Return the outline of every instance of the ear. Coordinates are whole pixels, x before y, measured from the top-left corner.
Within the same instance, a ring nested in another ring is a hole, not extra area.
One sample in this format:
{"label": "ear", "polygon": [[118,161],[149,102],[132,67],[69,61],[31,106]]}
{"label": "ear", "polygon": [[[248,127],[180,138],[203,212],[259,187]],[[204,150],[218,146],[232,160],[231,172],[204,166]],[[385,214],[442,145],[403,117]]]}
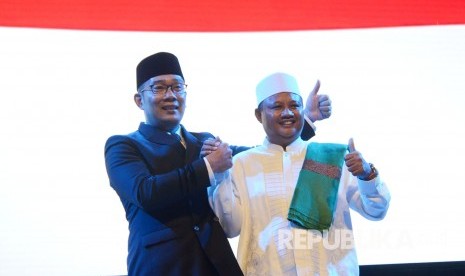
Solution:
{"label": "ear", "polygon": [[139,93],[135,93],[137,94],[134,94],[134,101],[139,108],[142,109],[142,97]]}
{"label": "ear", "polygon": [[255,111],[255,116],[257,120],[261,123],[262,123],[262,121],[261,110],[258,108],[256,108]]}

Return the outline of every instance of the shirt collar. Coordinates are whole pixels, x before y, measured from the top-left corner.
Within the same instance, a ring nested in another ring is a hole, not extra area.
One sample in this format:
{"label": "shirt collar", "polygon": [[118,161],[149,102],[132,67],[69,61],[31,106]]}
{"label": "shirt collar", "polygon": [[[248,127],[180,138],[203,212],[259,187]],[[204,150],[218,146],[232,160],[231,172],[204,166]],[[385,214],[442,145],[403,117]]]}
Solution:
{"label": "shirt collar", "polygon": [[180,136],[181,137],[182,137],[181,132],[181,127],[179,126],[178,125],[177,129],[174,130],[170,133],[174,133]]}
{"label": "shirt collar", "polygon": [[171,131],[171,133],[167,132],[171,135],[173,134],[177,134],[179,138],[181,143],[184,147],[185,149],[186,147],[186,143],[181,131],[181,126],[179,125],[175,130]]}
{"label": "shirt collar", "polygon": [[[298,138],[286,147],[286,152],[299,152],[303,149],[301,148],[306,148],[307,144],[305,141],[303,141],[299,136]],[[284,150],[282,146],[275,144],[271,143],[266,137],[263,143],[263,145],[268,148],[275,151],[279,151],[284,152]]]}

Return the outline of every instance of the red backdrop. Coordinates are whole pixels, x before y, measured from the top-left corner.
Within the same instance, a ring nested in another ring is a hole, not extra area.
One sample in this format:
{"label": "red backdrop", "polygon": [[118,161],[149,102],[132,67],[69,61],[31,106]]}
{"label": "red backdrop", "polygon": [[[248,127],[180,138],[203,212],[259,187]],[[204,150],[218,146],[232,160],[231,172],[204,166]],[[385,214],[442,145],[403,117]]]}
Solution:
{"label": "red backdrop", "polygon": [[0,0],[0,26],[54,28],[108,30],[174,31],[250,31],[297,30],[381,27],[450,24],[465,24],[465,0],[393,0],[389,1],[359,0],[251,0],[244,1],[194,0],[151,1],[147,0]]}

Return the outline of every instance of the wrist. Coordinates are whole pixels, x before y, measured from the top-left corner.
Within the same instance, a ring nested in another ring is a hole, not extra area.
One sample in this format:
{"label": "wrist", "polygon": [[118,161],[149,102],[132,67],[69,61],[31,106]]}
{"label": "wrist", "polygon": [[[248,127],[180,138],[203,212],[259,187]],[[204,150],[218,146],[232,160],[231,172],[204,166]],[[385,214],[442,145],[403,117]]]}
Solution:
{"label": "wrist", "polygon": [[369,163],[370,171],[368,174],[363,175],[359,177],[359,179],[365,181],[369,181],[377,177],[378,176],[378,172],[374,165],[371,163]]}
{"label": "wrist", "polygon": [[304,114],[313,124],[316,120],[310,111],[306,110],[304,110]]}

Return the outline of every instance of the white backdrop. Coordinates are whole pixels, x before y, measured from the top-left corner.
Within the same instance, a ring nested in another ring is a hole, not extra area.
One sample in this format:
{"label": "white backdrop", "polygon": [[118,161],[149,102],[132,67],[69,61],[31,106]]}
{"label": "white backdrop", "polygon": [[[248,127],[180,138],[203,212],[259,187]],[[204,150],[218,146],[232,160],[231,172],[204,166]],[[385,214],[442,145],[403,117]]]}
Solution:
{"label": "white backdrop", "polygon": [[[188,84],[187,107],[183,123],[190,131],[210,131],[233,145],[255,145],[261,143],[265,134],[253,115],[255,83],[264,75],[278,70],[296,75],[303,91],[310,91],[317,79],[321,81],[320,93],[330,94],[333,104],[333,117],[318,123],[316,141],[345,143],[352,136],[357,148],[378,167],[392,194],[391,208],[384,221],[370,222],[353,213],[356,243],[360,264],[374,264],[463,260],[465,243],[463,158],[465,154],[465,133],[463,120],[465,115],[465,26],[445,26],[328,31],[249,33],[175,33],[72,31],[36,29],[0,28],[0,275],[113,275],[126,273],[127,223],[119,198],[109,185],[104,164],[103,149],[107,136],[135,131],[143,115],[131,99],[136,90],[135,67],[140,59],[155,52],[168,51],[178,55]],[[237,238],[230,241],[235,250]]]}

